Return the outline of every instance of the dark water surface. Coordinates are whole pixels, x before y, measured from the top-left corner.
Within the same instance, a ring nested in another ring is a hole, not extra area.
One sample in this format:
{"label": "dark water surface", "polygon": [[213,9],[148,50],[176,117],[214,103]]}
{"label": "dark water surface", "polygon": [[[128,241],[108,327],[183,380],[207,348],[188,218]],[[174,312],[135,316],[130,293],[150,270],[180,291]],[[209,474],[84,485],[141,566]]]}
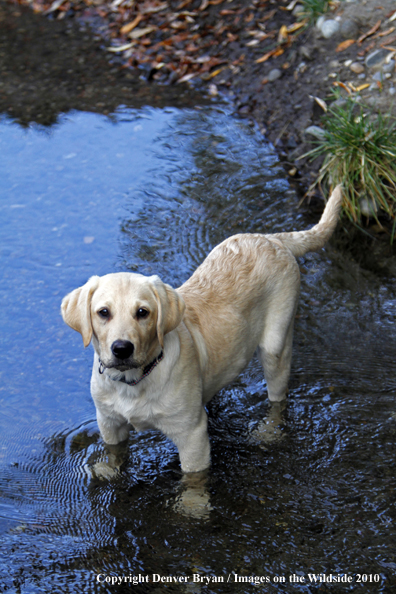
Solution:
{"label": "dark water surface", "polygon": [[[188,277],[213,246],[231,234],[243,231],[279,231],[305,228],[307,224],[272,150],[247,123],[233,118],[223,106],[197,109],[120,109],[111,117],[72,111],[51,128],[23,127],[4,117],[0,123],[1,376],[0,455],[0,592],[35,594],[41,592],[329,592],[395,592],[396,585],[395,485],[396,390],[395,281],[375,276],[332,247],[302,259],[302,294],[297,318],[290,394],[285,411],[269,408],[261,367],[255,359],[233,385],[219,393],[209,406],[212,466],[207,476],[181,477],[176,448],[158,432],[131,435],[121,472],[106,481],[94,474],[95,462],[107,456],[98,433],[89,387],[92,349],[83,350],[81,337],[63,324],[58,310],[63,296],[93,275],[126,270],[158,275],[176,287]],[[347,579],[349,583],[310,582],[309,573]],[[153,576],[189,576],[185,584],[153,582]],[[140,584],[110,585],[111,577],[140,576]]]}

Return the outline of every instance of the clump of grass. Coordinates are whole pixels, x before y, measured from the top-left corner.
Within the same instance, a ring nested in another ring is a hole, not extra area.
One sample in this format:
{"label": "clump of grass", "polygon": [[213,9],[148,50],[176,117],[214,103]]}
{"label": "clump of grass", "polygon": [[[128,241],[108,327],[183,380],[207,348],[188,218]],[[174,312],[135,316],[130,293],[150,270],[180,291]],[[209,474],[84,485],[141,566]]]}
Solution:
{"label": "clump of grass", "polygon": [[367,113],[359,103],[349,98],[343,106],[332,107],[322,116],[324,135],[316,141],[317,146],[306,155],[312,160],[320,155],[325,157],[318,176],[311,189],[324,183],[331,187],[342,182],[344,190],[344,211],[350,220],[358,226],[362,226],[362,217],[372,217],[379,223],[378,217],[386,215],[392,223],[391,242],[396,232],[396,121],[390,114],[386,115]]}
{"label": "clump of grass", "polygon": [[319,16],[323,15],[329,10],[330,6],[330,0],[302,0],[301,3],[303,10],[299,14],[299,19],[301,20],[306,19],[310,25],[314,24]]}

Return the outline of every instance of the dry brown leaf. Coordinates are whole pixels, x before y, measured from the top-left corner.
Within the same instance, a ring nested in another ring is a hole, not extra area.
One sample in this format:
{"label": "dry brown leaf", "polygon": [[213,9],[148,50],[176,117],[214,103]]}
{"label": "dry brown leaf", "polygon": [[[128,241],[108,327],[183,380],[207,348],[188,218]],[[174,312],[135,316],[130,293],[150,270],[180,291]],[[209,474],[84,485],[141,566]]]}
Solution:
{"label": "dry brown leaf", "polygon": [[[206,9],[209,5],[209,0],[202,0],[202,2],[198,9],[200,11],[202,11]],[[179,80],[178,82],[180,82]]]}
{"label": "dry brown leaf", "polygon": [[306,20],[303,21],[299,23],[294,23],[294,24],[287,27],[287,33],[291,34],[305,26],[307,22]]}
{"label": "dry brown leaf", "polygon": [[139,24],[143,17],[140,13],[139,15],[137,15],[135,19],[129,23],[125,25],[120,29],[120,34],[125,35],[129,33]]}
{"label": "dry brown leaf", "polygon": [[370,83],[365,83],[361,85],[360,84],[357,88],[356,86],[356,91],[359,92],[369,87],[370,85]]}
{"label": "dry brown leaf", "polygon": [[376,46],[376,45],[375,41],[372,41],[369,45],[364,48],[357,53],[358,56],[363,56]]}
{"label": "dry brown leaf", "polygon": [[272,57],[276,57],[283,54],[284,50],[281,48],[276,48],[272,50],[263,55],[263,56],[255,61],[256,64],[262,63],[266,61],[270,58]]}
{"label": "dry brown leaf", "polygon": [[190,80],[196,76],[197,76],[198,73],[190,73],[183,76],[178,80],[177,79],[177,83],[181,83],[186,82]]}
{"label": "dry brown leaf", "polygon": [[327,105],[325,101],[320,98],[316,96],[309,96],[314,99],[318,105],[322,108],[324,112],[327,112]]}
{"label": "dry brown leaf", "polygon": [[368,37],[374,34],[379,28],[381,24],[381,20],[379,20],[368,32],[359,37],[358,42],[359,45]]}
{"label": "dry brown leaf", "polygon": [[339,81],[336,81],[332,83],[335,86],[339,86],[345,90],[350,96],[351,94],[351,90],[343,83]]}
{"label": "dry brown leaf", "polygon": [[341,52],[347,49],[356,42],[355,41],[354,39],[349,39],[339,43],[339,44],[336,48],[335,52]]}
{"label": "dry brown leaf", "polygon": [[375,37],[384,37],[388,35],[389,35],[395,31],[395,27],[392,27],[388,29],[388,30],[377,33]]}
{"label": "dry brown leaf", "polygon": [[287,27],[284,25],[282,25],[279,31],[278,36],[278,43],[284,43],[288,38],[288,34]]}
{"label": "dry brown leaf", "polygon": [[217,69],[209,74],[208,73],[207,79],[211,79],[218,75],[220,73],[221,73],[224,68],[219,68]]}
{"label": "dry brown leaf", "polygon": [[132,39],[137,39],[146,35],[152,32],[158,28],[151,26],[140,29],[137,29],[133,31],[128,35]]}
{"label": "dry brown leaf", "polygon": [[140,8],[140,13],[143,14],[152,14],[160,12],[168,8],[168,6],[167,2],[164,2],[157,5],[145,5]]}

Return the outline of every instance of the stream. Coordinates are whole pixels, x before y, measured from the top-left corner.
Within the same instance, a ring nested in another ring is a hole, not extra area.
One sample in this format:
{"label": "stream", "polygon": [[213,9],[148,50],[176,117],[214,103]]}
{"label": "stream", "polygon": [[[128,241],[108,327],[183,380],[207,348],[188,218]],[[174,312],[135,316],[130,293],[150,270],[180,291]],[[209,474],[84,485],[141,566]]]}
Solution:
{"label": "stream", "polygon": [[301,257],[302,286],[296,324],[290,391],[284,411],[269,407],[261,365],[254,358],[244,373],[215,397],[208,407],[212,465],[206,476],[188,477],[181,474],[176,447],[158,432],[131,433],[120,471],[106,480],[94,473],[95,464],[107,455],[98,431],[89,385],[93,352],[60,318],[61,298],[93,275],[125,270],[158,276],[175,287],[184,282],[215,245],[233,233],[302,230],[310,224],[285,176],[275,152],[254,126],[234,116],[229,105],[217,103],[184,107],[119,107],[109,115],[75,110],[61,115],[53,126],[24,125],[5,115],[0,118],[0,272],[1,276],[0,431],[0,592],[31,594],[46,592],[265,592],[395,592],[396,582],[395,486],[396,389],[395,280],[363,268],[332,242],[322,252]]}

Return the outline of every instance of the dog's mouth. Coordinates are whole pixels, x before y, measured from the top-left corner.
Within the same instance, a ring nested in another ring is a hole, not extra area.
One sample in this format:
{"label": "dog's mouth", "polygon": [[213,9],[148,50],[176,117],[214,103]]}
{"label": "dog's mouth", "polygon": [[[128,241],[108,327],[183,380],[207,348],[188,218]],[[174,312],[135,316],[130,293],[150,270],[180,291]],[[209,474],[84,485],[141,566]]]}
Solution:
{"label": "dog's mouth", "polygon": [[136,369],[139,369],[142,365],[138,362],[134,360],[113,360],[108,367],[110,367],[119,371],[124,372]]}
{"label": "dog's mouth", "polygon": [[104,369],[113,369],[122,372],[126,372],[132,370],[138,369],[142,367],[142,365],[136,361],[132,360],[122,360],[124,361],[118,360],[104,360],[100,358],[100,363]]}

